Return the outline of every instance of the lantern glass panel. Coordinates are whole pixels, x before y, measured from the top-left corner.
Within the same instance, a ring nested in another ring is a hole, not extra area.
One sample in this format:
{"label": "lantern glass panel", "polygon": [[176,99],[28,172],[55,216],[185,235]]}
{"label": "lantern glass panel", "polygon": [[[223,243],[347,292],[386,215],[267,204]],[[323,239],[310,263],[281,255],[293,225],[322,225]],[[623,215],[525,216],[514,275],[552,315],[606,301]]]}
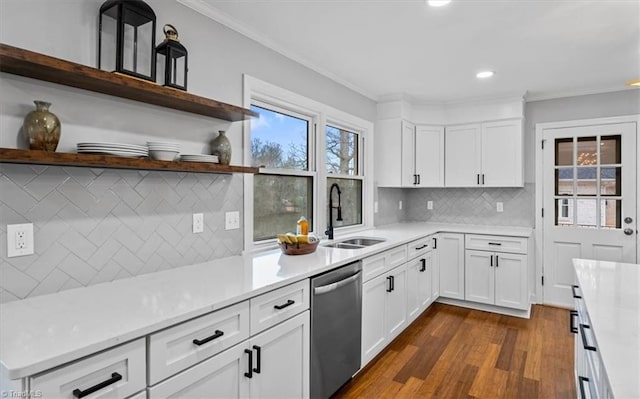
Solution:
{"label": "lantern glass panel", "polygon": [[123,9],[124,17],[123,62],[123,69],[128,71],[147,76],[152,76],[152,61],[154,45],[153,27],[154,27],[153,21],[149,20],[148,18],[126,8]]}
{"label": "lantern glass panel", "polygon": [[181,86],[183,87],[186,86],[185,81],[185,67],[186,57],[182,54],[174,50],[171,51],[173,58],[171,63],[172,73],[171,72],[172,80],[171,84]]}
{"label": "lantern glass panel", "polygon": [[108,71],[116,71],[117,32],[117,16],[118,6],[115,5],[110,8],[101,14],[100,47],[100,69]]}

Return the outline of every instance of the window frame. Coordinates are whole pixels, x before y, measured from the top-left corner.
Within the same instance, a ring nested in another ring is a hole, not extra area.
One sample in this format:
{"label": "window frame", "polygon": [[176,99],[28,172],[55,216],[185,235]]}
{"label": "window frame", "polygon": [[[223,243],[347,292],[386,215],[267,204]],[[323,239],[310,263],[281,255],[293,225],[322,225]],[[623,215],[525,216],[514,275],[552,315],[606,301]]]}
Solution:
{"label": "window frame", "polygon": [[[327,224],[326,211],[327,203],[326,194],[328,177],[335,178],[362,179],[362,224],[336,228],[337,235],[345,235],[349,233],[373,228],[373,201],[374,197],[372,156],[373,152],[373,123],[298,94],[245,74],[243,104],[246,109],[252,104],[286,114],[293,113],[309,116],[313,119],[308,146],[309,156],[309,171],[261,168],[260,173],[287,175],[312,176],[314,180],[313,187],[313,232],[319,236],[324,237],[324,231]],[[326,170],[326,125],[344,129],[357,134],[359,139],[358,168],[358,175],[350,175],[328,174]],[[276,239],[253,242],[253,175],[244,175],[244,231],[245,253],[276,247]],[[243,122],[243,164],[250,165],[251,120]]]}

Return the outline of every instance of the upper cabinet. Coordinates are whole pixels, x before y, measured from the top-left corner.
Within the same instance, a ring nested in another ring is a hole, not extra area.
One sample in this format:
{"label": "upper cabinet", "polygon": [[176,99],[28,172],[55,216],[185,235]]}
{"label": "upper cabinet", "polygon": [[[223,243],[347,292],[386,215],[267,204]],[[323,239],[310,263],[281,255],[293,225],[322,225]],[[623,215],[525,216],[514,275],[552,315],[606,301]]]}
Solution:
{"label": "upper cabinet", "polygon": [[446,139],[445,148],[445,169],[446,173],[445,182],[445,187],[523,187],[523,136],[522,119],[509,120],[447,127],[445,135]]}
{"label": "upper cabinet", "polygon": [[398,119],[382,120],[378,124],[378,130],[379,134],[376,139],[376,159],[375,168],[379,187],[444,187],[444,127],[440,126],[415,125],[409,122]]}

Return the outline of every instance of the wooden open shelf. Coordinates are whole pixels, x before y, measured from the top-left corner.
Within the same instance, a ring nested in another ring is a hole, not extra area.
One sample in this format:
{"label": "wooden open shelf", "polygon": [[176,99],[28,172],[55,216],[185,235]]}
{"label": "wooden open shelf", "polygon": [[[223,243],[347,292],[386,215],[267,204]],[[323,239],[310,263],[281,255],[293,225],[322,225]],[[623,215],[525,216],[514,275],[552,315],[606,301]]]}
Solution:
{"label": "wooden open shelf", "polygon": [[4,148],[0,148],[0,163],[9,163],[32,164],[62,166],[71,166],[105,168],[150,170],[163,171],[171,171],[205,173],[248,173],[255,174],[259,172],[258,168],[252,167],[225,165],[196,162],[162,161],[146,159],[127,158],[114,156],[91,154],[63,153]]}
{"label": "wooden open shelf", "polygon": [[105,71],[4,44],[0,44],[0,71],[96,92],[191,113],[229,121],[239,121],[259,116],[256,112],[240,107],[220,102],[207,98],[194,95],[184,91],[158,85],[154,83],[124,75]]}

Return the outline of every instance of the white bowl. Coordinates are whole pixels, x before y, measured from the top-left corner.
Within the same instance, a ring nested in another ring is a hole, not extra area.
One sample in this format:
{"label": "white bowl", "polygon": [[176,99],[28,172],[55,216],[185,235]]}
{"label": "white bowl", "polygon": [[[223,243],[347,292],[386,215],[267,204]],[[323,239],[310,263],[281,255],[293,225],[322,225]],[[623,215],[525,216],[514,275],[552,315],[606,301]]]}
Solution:
{"label": "white bowl", "polygon": [[150,149],[149,154],[152,159],[164,161],[174,161],[179,153],[178,151],[156,150],[151,150]]}

